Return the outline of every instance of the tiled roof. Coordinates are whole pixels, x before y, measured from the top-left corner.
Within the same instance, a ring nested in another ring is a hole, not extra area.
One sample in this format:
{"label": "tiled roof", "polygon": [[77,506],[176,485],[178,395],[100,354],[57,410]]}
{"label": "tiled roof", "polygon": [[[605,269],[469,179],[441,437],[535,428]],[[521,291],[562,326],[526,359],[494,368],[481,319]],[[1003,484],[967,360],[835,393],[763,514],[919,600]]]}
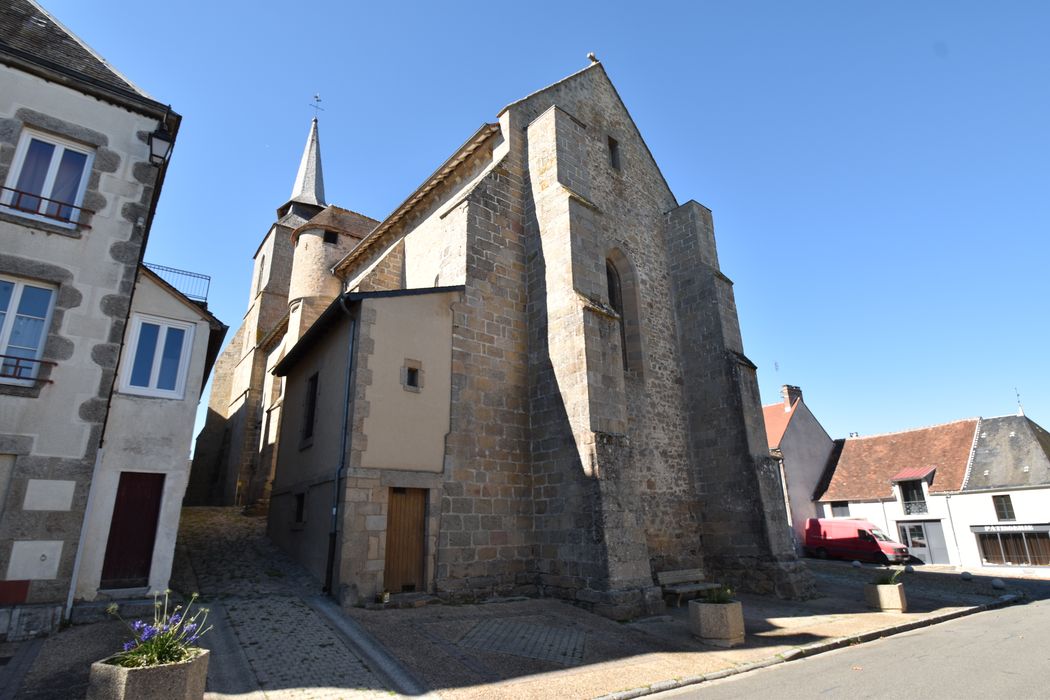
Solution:
{"label": "tiled roof", "polygon": [[118,72],[75,35],[37,4],[28,0],[1,0],[0,5],[0,54],[13,54],[44,67],[148,98],[147,94]]}
{"label": "tiled roof", "polygon": [[1024,416],[1006,416],[985,419],[981,421],[969,477],[964,486],[965,491],[1007,487],[1050,485],[1050,434],[1040,426]]}
{"label": "tiled roof", "polygon": [[767,437],[767,444],[770,449],[778,448],[789,423],[800,401],[796,400],[791,406],[789,410],[785,410],[784,402],[763,406],[763,411]]}
{"label": "tiled roof", "polygon": [[936,426],[889,434],[845,440],[835,471],[821,501],[890,499],[893,495],[891,480],[905,468],[936,469],[930,488],[931,493],[960,491],[966,472],[978,419],[967,419]]}

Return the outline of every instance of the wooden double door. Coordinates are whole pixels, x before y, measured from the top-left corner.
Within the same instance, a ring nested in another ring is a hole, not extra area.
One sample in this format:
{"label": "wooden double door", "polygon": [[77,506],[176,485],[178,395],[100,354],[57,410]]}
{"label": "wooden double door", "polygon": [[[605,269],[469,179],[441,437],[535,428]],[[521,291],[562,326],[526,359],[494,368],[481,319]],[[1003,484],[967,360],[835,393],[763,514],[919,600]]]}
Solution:
{"label": "wooden double door", "polygon": [[425,591],[425,545],[427,489],[399,488],[390,488],[387,527],[386,551],[384,575],[384,588],[392,593]]}

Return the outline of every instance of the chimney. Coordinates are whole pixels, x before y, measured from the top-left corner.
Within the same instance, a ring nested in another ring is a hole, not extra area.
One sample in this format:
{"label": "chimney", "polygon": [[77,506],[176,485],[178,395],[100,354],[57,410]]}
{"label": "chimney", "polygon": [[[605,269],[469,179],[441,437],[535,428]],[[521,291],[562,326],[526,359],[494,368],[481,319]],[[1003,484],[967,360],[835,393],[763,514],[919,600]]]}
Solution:
{"label": "chimney", "polygon": [[802,400],[802,392],[800,387],[791,385],[782,385],[781,394],[783,398],[785,412],[789,411],[796,400]]}

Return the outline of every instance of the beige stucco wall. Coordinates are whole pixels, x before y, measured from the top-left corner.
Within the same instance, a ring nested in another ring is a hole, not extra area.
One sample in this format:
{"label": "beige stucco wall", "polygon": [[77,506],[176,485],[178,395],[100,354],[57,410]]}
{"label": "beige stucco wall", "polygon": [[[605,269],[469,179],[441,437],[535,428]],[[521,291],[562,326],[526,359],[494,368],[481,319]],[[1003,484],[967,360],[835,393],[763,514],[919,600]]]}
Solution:
{"label": "beige stucco wall", "polygon": [[129,345],[130,323],[125,336],[125,349],[118,370],[118,390],[114,394],[104,439],[103,450],[92,481],[91,507],[88,513],[80,568],[76,588],[76,598],[92,601],[97,595],[117,488],[121,471],[162,473],[166,475],[148,586],[150,591],[163,591],[168,586],[182,501],[189,473],[188,460],[196,409],[201,390],[210,329],[205,317],[191,304],[177,297],[144,274],[140,274],[132,304],[132,314],[140,313],[194,324],[191,357],[187,371],[184,395],[181,399],[150,397],[119,392],[119,384],[133,359],[133,350]]}
{"label": "beige stucco wall", "polygon": [[[442,470],[446,436],[450,425],[452,294],[426,294],[421,295],[368,299],[362,302],[364,308],[375,310],[375,323],[370,332],[374,344],[367,362],[371,379],[364,392],[369,407],[362,426],[367,442],[361,458],[361,468],[392,469],[437,472]],[[418,392],[406,389],[401,379],[406,360],[418,362],[421,369],[422,386]]]}

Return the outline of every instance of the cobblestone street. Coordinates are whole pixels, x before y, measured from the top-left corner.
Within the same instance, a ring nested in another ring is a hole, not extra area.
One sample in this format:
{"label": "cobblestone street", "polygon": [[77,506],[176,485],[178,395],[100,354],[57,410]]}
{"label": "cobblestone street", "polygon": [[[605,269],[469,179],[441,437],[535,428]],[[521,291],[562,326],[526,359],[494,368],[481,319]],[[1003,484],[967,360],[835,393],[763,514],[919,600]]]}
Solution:
{"label": "cobblestone street", "polygon": [[[301,567],[275,548],[265,536],[265,518],[243,516],[235,508],[188,508],[183,510],[172,587],[187,594],[197,590],[212,609],[215,625],[228,627],[252,672],[258,689],[243,688],[243,679],[209,684],[208,698],[219,698],[251,692],[266,700],[391,697],[387,683],[347,646],[343,639],[307,601],[321,593],[321,587]],[[212,664],[222,664],[224,649],[218,648],[221,634],[209,642],[213,655]]]}

